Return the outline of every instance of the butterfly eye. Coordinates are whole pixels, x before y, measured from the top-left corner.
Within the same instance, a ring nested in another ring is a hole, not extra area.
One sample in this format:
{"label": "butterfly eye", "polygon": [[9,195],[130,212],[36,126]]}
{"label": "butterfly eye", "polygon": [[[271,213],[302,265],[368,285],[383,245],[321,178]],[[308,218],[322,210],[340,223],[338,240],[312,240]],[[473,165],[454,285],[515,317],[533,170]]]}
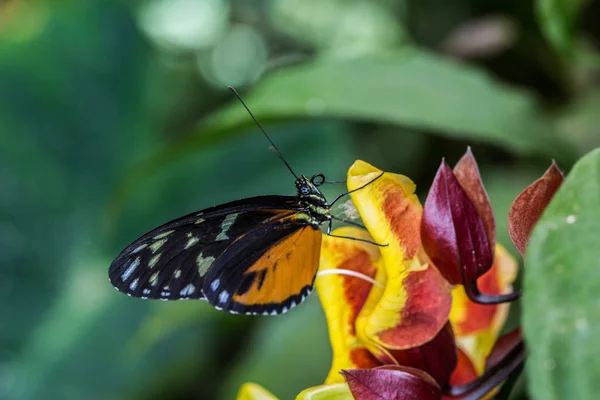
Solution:
{"label": "butterfly eye", "polygon": [[324,175],[319,173],[320,174],[316,174],[311,177],[311,183],[316,186],[320,186],[324,184],[325,180],[325,176]]}
{"label": "butterfly eye", "polygon": [[300,187],[300,193],[304,195],[306,195],[310,193],[310,188],[308,186],[304,185]]}

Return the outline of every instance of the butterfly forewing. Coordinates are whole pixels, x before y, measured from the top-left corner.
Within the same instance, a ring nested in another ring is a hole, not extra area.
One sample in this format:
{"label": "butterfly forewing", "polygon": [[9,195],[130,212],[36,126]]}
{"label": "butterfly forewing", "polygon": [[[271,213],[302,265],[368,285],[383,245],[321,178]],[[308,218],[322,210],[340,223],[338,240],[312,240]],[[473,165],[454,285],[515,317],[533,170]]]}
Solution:
{"label": "butterfly forewing", "polygon": [[296,213],[260,228],[242,237],[226,250],[207,273],[204,282],[203,290],[209,302],[217,308],[233,312],[251,314],[277,314],[282,313],[302,302],[312,289],[318,266],[321,237],[320,231],[312,225],[307,224],[306,219]]}
{"label": "butterfly forewing", "polygon": [[262,196],[229,203],[200,211],[169,222],[147,233],[125,248],[113,262],[109,270],[110,281],[118,290],[132,296],[167,300],[182,299],[200,299],[205,297],[202,291],[204,277],[221,255],[239,239],[297,213],[302,208],[295,197],[283,196]]}

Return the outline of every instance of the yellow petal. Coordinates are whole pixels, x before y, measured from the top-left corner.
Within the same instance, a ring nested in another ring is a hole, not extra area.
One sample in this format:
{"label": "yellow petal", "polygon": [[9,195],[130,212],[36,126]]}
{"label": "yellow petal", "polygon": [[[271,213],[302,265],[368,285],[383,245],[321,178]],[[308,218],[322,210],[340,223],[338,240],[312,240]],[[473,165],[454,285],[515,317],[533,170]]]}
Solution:
{"label": "yellow petal", "polygon": [[237,400],[279,400],[274,395],[264,388],[256,383],[249,382],[245,383],[241,386],[237,396]]}
{"label": "yellow petal", "polygon": [[[325,383],[345,382],[340,372],[342,369],[363,368],[370,368],[380,365],[378,361],[369,352],[356,336],[355,325],[356,318],[373,286],[366,278],[374,279],[380,254],[376,246],[362,242],[328,236],[324,236],[322,243],[319,274],[316,280],[316,287],[327,321],[333,355],[332,366]],[[332,234],[368,240],[372,240],[369,234],[360,228],[346,227],[335,230]],[[365,279],[355,276],[358,274],[364,275]]]}
{"label": "yellow petal", "polygon": [[337,383],[335,384],[323,385],[309,388],[301,392],[296,398],[296,400],[354,400],[348,385],[345,383]]}
{"label": "yellow petal", "polygon": [[[469,300],[462,286],[458,286],[453,289],[453,304],[450,319],[455,333],[458,346],[468,355],[478,372],[482,373],[486,359],[498,337],[508,315],[510,303],[506,303],[495,305],[483,305],[475,303]],[[497,244],[496,247],[494,264],[488,272],[478,279],[478,285],[482,293],[491,294],[504,294],[512,292],[512,286],[517,274],[517,262],[506,250],[503,246]]]}
{"label": "yellow petal", "polygon": [[419,261],[420,239],[420,223],[422,208],[414,192],[416,186],[410,179],[402,175],[387,173],[380,176],[382,171],[362,161],[356,161],[348,173],[348,189],[353,190],[363,187],[350,195],[362,219],[375,242],[388,245],[380,249],[387,282],[383,292],[372,290],[357,320],[358,335],[361,340],[371,342],[375,347],[370,350],[375,353],[384,349],[404,349],[418,346],[429,341],[440,331],[447,321],[452,301],[449,285],[436,269]]}

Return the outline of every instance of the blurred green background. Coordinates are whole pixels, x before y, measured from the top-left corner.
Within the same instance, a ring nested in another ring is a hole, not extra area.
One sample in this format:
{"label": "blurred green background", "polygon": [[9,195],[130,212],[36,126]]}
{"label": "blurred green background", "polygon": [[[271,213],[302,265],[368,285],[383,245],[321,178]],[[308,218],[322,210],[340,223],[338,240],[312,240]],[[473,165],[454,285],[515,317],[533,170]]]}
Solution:
{"label": "blurred green background", "polygon": [[[230,200],[262,194],[294,194],[293,179],[225,85],[235,85],[295,170],[304,175],[322,172],[330,179],[342,179],[353,160],[361,158],[383,169],[408,175],[417,182],[420,196],[424,196],[442,156],[454,163],[471,144],[496,211],[500,241],[515,254],[506,234],[506,218],[512,198],[546,169],[553,157],[566,170],[583,154],[600,143],[599,25],[600,1],[346,0],[231,1],[227,0],[83,1],[48,1],[4,0],[0,4],[0,399],[232,399],[243,381],[257,381],[285,400],[325,379],[331,358],[324,317],[316,296],[287,314],[276,318],[234,316],[211,309],[205,302],[153,302],[129,298],[114,291],[106,278],[111,259],[130,241],[166,220]],[[344,188],[333,184],[326,192],[330,198]],[[526,398],[523,381],[514,397]],[[519,307],[515,307],[510,324],[517,323]]]}

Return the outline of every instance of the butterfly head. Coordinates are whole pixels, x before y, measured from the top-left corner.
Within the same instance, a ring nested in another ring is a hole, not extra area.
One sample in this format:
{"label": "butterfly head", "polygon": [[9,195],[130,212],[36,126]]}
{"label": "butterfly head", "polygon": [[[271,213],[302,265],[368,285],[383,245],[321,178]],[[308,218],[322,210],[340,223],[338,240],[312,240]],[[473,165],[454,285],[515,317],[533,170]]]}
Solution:
{"label": "butterfly head", "polygon": [[306,200],[312,203],[317,203],[320,205],[326,205],[327,203],[325,198],[321,191],[317,188],[324,182],[324,177],[322,174],[318,174],[309,179],[304,176],[302,176],[294,182],[298,191],[298,195],[300,199]]}

